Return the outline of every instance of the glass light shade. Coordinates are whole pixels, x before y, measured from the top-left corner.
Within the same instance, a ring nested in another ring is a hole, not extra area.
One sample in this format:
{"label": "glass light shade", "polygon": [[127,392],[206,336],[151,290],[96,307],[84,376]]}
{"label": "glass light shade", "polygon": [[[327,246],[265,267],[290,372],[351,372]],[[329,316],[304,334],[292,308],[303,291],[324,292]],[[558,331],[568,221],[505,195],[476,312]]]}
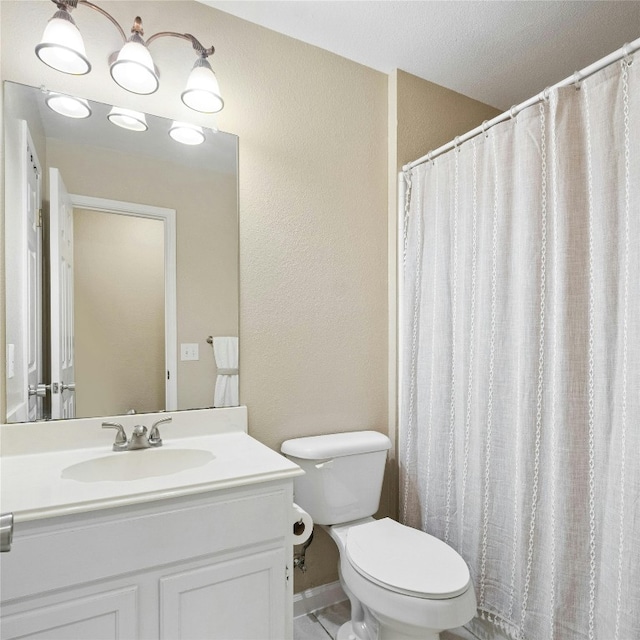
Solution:
{"label": "glass light shade", "polygon": [[171,138],[180,143],[188,145],[197,145],[203,143],[205,139],[205,136],[202,127],[188,123],[174,121],[169,131]]}
{"label": "glass light shade", "polygon": [[83,75],[91,71],[91,65],[86,55],[83,39],[75,23],[67,11],[59,9],[47,24],[40,43],[36,46],[35,51],[40,60],[49,66],[61,72],[77,75]]}
{"label": "glass light shade", "polygon": [[118,126],[128,130],[141,132],[147,130],[146,118],[144,113],[128,109],[113,106],[107,117],[110,122]]}
{"label": "glass light shade", "polygon": [[143,40],[138,34],[134,33],[118,54],[117,58],[112,64],[110,68],[111,75],[116,83],[126,90],[138,94],[152,94],[159,88],[159,80],[156,74],[152,58]]}
{"label": "glass light shade", "polygon": [[196,62],[189,76],[185,90],[180,96],[185,105],[196,111],[206,113],[216,113],[222,110],[224,104],[217,79],[210,65],[206,59],[200,58]]}
{"label": "glass light shade", "polygon": [[68,117],[78,119],[88,118],[92,112],[88,102],[86,99],[79,98],[62,94],[50,93],[45,100],[48,107],[59,114]]}

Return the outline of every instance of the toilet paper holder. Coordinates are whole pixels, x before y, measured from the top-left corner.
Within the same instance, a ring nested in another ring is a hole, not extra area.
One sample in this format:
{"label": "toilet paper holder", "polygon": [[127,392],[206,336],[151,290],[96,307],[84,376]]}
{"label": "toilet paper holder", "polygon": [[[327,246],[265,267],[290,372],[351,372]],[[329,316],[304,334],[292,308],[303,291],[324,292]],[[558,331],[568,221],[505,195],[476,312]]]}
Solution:
{"label": "toilet paper holder", "polygon": [[293,532],[294,536],[298,537],[303,535],[306,529],[306,525],[302,519],[299,520],[293,523]]}
{"label": "toilet paper holder", "polygon": [[307,570],[306,563],[306,551],[311,544],[313,540],[313,530],[308,539],[301,545],[301,549],[298,553],[294,554],[293,563],[295,568],[299,568],[304,574]]}
{"label": "toilet paper holder", "polygon": [[304,573],[306,570],[305,554],[307,549],[313,541],[313,522],[309,514],[294,503],[293,508],[294,518],[292,524],[293,542],[294,546],[301,547],[300,551],[294,554],[293,562],[294,568],[298,568]]}

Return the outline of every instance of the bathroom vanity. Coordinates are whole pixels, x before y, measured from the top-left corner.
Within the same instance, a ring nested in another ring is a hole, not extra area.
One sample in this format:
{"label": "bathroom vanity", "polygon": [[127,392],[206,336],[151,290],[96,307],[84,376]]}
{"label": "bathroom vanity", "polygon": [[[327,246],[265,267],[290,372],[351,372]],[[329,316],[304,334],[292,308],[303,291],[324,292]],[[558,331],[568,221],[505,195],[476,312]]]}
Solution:
{"label": "bathroom vanity", "polygon": [[[172,413],[173,423],[162,428],[162,449],[111,453],[113,432],[101,431],[99,419],[2,426],[2,512],[13,511],[15,523],[11,552],[0,554],[1,598],[0,638],[94,639],[143,639],[280,639],[292,637],[292,484],[300,468],[247,435],[245,407]],[[129,434],[134,423],[151,424],[156,415],[118,417]],[[53,437],[59,444],[57,449],[50,448]]]}

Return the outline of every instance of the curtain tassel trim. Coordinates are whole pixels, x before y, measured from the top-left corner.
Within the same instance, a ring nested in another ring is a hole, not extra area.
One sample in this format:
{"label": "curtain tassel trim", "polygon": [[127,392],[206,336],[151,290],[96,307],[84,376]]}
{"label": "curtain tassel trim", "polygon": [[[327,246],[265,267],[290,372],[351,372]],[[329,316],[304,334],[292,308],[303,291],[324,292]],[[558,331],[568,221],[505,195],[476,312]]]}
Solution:
{"label": "curtain tassel trim", "polygon": [[510,621],[501,615],[493,611],[491,611],[486,608],[478,608],[478,615],[481,619],[497,626],[510,638],[517,640],[522,637],[520,626]]}

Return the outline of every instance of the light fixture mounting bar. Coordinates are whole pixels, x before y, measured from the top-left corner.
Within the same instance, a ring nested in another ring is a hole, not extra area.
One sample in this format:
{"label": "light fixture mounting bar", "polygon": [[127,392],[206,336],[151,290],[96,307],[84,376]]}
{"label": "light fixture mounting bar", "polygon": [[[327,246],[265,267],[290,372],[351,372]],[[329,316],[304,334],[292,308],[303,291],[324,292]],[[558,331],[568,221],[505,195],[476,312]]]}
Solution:
{"label": "light fixture mounting bar", "polygon": [[193,48],[200,56],[205,58],[211,56],[216,51],[213,45],[206,49],[192,34],[183,34],[175,32],[165,31],[163,32],[159,32],[149,37],[146,41],[147,46],[154,40],[163,37],[176,37],[191,42]]}
{"label": "light fixture mounting bar", "polygon": [[116,28],[120,34],[124,42],[126,42],[127,38],[124,31],[118,22],[107,12],[88,0],[51,0],[59,9],[70,11],[80,5],[86,6],[91,8],[98,12],[109,20]]}

